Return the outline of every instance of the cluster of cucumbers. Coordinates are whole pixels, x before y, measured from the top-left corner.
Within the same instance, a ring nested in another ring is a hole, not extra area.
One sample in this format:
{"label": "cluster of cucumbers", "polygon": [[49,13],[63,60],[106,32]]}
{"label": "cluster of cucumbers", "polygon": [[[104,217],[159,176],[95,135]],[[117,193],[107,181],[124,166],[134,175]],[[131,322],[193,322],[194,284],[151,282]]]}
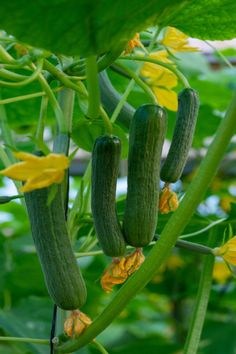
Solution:
{"label": "cluster of cucumbers", "polygon": [[[192,141],[198,109],[198,97],[195,91],[191,89],[184,89],[179,96],[179,105],[175,129],[171,146],[166,160],[161,170],[161,154],[166,131],[167,119],[165,110],[158,105],[150,104],[143,105],[135,111],[130,125],[128,167],[128,190],[122,227],[117,216],[115,197],[121,150],[121,143],[118,137],[106,135],[97,138],[94,145],[92,156],[92,194],[91,203],[96,233],[101,247],[106,255],[113,257],[119,257],[125,254],[126,244],[139,248],[148,245],[153,239],[157,223],[160,176],[163,181],[174,182],[179,178],[183,170]],[[50,204],[48,201],[50,188],[44,188],[25,193],[25,199],[31,225],[32,233],[35,245],[43,271],[48,292],[56,305],[65,310],[70,310],[81,308],[85,303],[87,294],[85,284],[74,255],[71,245],[66,224],[64,199],[62,185],[59,185],[56,195]]]}
{"label": "cluster of cucumbers", "polygon": [[109,135],[98,137],[94,145],[92,156],[92,211],[96,233],[101,247],[106,255],[113,257],[124,256],[126,244],[139,248],[146,246],[151,242],[154,236],[157,224],[160,178],[167,183],[176,182],[182,174],[192,142],[198,113],[199,102],[197,92],[190,88],[186,88],[179,93],[179,102],[176,123],[172,141],[166,160],[161,169],[161,155],[167,127],[167,118],[165,110],[160,106],[152,104],[143,105],[136,110],[132,119],[129,132],[128,179],[128,187],[122,228],[119,221],[116,210],[115,197],[120,158],[121,144],[117,137]]}

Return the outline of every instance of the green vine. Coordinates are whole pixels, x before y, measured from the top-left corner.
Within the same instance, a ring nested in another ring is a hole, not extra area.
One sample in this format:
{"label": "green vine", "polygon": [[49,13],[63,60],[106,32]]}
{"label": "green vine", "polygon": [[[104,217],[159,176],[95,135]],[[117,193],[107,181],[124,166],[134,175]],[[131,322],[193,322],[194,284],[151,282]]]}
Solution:
{"label": "green vine", "polygon": [[55,348],[56,353],[68,353],[76,350],[82,347],[88,343],[106,328],[123,309],[129,302],[151,279],[159,267],[168,257],[177,239],[190,220],[193,214],[204,195],[217,170],[219,164],[230,141],[235,131],[236,99],[235,95],[225,117],[222,121],[204,159],[199,168],[195,178],[189,186],[187,191],[179,207],[171,217],[162,232],[160,239],[151,251],[143,264],[140,268],[122,287],[115,295],[111,302],[89,328],[85,332],[81,337],[64,344],[61,344]]}

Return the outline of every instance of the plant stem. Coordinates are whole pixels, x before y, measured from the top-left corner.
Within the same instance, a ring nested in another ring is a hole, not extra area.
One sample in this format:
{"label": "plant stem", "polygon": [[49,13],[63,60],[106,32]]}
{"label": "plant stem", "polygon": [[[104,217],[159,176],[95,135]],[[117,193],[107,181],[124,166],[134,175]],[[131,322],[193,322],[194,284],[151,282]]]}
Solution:
{"label": "plant stem", "polygon": [[42,144],[44,144],[43,136],[44,134],[44,130],[45,120],[47,113],[48,102],[48,98],[47,96],[43,96],[41,102],[41,104],[39,118],[37,126],[36,135],[35,134],[37,143],[39,149],[41,149]]}
{"label": "plant stem", "polygon": [[[204,322],[205,318],[211,289],[212,281],[212,275],[214,263],[214,256],[210,256],[205,258],[202,271],[199,285],[195,304],[193,312],[191,318],[190,325],[184,349],[184,354],[196,354],[198,349],[199,343]],[[214,246],[217,238],[217,233],[215,230],[211,230],[210,235],[209,246]]]}
{"label": "plant stem", "polygon": [[94,344],[101,354],[109,354],[106,350],[101,343],[96,340],[94,340],[90,343],[93,344]]}
{"label": "plant stem", "polygon": [[[42,70],[42,64],[43,66],[42,60],[40,63],[39,61],[38,67],[35,67],[34,65],[34,70],[32,75],[23,80],[17,82],[13,82],[1,81],[0,79],[0,85],[8,87],[20,87],[25,86],[27,85],[33,81],[38,77]],[[12,74],[14,74],[13,72]],[[24,79],[24,76],[23,77]]]}
{"label": "plant stem", "polygon": [[87,88],[89,96],[88,106],[87,117],[91,119],[96,119],[99,117],[100,107],[100,95],[98,79],[98,73],[97,69],[96,56],[89,56],[86,60],[86,70],[87,84]]}
{"label": "plant stem", "polygon": [[64,88],[59,94],[59,103],[63,113],[66,124],[66,129],[69,134],[71,133],[72,129],[72,122],[74,107],[74,98],[75,94],[74,90],[68,89],[69,88]]}
{"label": "plant stem", "polygon": [[184,238],[183,239],[195,236],[205,232],[218,224],[219,224],[225,221],[226,219],[227,218],[223,218],[218,220],[217,220],[211,223],[207,226],[206,227],[199,230],[198,231],[187,234],[181,235],[180,238]]}
{"label": "plant stem", "polygon": [[49,340],[47,339],[41,339],[29,338],[13,337],[6,337],[0,336],[0,342],[2,341],[13,342],[17,342],[30,343],[46,345],[49,345]]}
{"label": "plant stem", "polygon": [[[64,116],[59,104],[53,92],[48,83],[42,74],[39,74],[38,76],[38,80],[46,94],[47,94],[48,98],[56,117],[58,125],[59,132],[61,133],[65,133],[67,132],[67,128],[65,122]],[[35,68],[34,64],[32,64],[32,67]]]}
{"label": "plant stem", "polygon": [[[19,96],[9,98],[5,99],[1,99],[0,101],[0,105],[3,105],[20,101],[25,100],[26,100],[39,97],[46,96],[46,92],[41,91],[43,92],[38,92],[30,94]],[[63,89],[61,88],[63,87],[59,87],[51,90],[55,93]]]}
{"label": "plant stem", "polygon": [[[175,248],[176,247],[188,250],[202,254],[213,254],[213,253],[212,249],[206,246],[199,244],[186,241],[182,240],[177,240],[175,244]],[[96,250],[98,251],[82,252],[77,252],[75,253],[75,257],[79,258],[83,257],[100,255],[104,255],[104,252],[101,250]],[[150,243],[149,246],[153,246],[157,243],[154,241]],[[127,246],[127,249],[132,249],[135,247],[130,246]],[[154,235],[158,242],[159,237],[160,238],[158,235]]]}
{"label": "plant stem", "polygon": [[116,65],[122,69],[123,70],[127,72],[131,78],[135,81],[138,86],[140,86],[147,95],[149,98],[150,96],[151,102],[153,102],[155,104],[157,103],[157,99],[155,95],[146,83],[141,79],[139,77],[135,72],[124,65],[121,64],[116,62]]}
{"label": "plant stem", "polygon": [[127,86],[125,91],[121,97],[121,98],[115,109],[112,114],[110,121],[111,123],[115,123],[116,120],[120,113],[122,108],[127,100],[128,97],[130,93],[135,85],[135,81],[132,79]]}
{"label": "plant stem", "polygon": [[215,137],[210,146],[206,155],[199,168],[195,178],[189,186],[185,195],[177,210],[173,214],[165,226],[161,235],[160,239],[150,252],[147,258],[139,269],[122,287],[115,295],[112,301],[106,307],[100,315],[86,331],[82,334],[80,338],[71,341],[60,345],[55,349],[57,353],[67,353],[79,349],[88,343],[106,328],[125,307],[134,296],[150,281],[157,270],[168,257],[178,237],[187,225],[204,195],[215,174],[226,149],[235,131],[236,103],[236,94],[235,94],[225,117],[222,121],[217,130]]}
{"label": "plant stem", "polygon": [[173,72],[179,79],[182,83],[184,87],[189,88],[190,86],[190,85],[186,77],[177,69],[173,65],[165,63],[156,59],[151,58],[149,57],[137,55],[133,55],[131,56],[123,56],[119,57],[119,59],[126,60],[131,60],[148,62],[159,65]]}

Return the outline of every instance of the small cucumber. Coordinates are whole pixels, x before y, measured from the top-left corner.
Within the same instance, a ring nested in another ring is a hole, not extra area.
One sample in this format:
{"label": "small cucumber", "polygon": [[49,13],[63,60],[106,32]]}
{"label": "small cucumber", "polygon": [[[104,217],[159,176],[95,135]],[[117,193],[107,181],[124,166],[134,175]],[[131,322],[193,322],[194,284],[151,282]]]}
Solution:
{"label": "small cucumber", "polygon": [[117,177],[118,175],[121,150],[121,144],[119,139],[114,136],[102,136],[97,138],[94,145],[92,156],[92,196],[91,203],[96,233],[100,244],[105,254],[112,257],[122,256],[125,251],[125,242],[117,216],[115,198]]}
{"label": "small cucumber", "polygon": [[160,165],[161,155],[166,129],[166,113],[161,107],[151,104],[146,104],[137,109],[133,118],[131,125],[130,132],[128,164],[128,189],[125,209],[123,226],[125,238],[128,244],[137,247],[142,247],[148,245],[152,240],[154,236],[156,227],[158,212],[158,204],[160,173]]}
{"label": "small cucumber", "polygon": [[73,310],[82,307],[86,300],[86,288],[72,249],[70,242],[66,225],[64,208],[63,203],[62,186],[59,184],[57,193],[50,205],[47,205],[50,188],[37,189],[31,192],[25,193],[25,199],[31,226],[32,234],[36,249],[42,268],[47,288],[50,295],[57,306],[65,310]]}
{"label": "small cucumber", "polygon": [[166,182],[170,183],[174,183],[180,178],[186,163],[188,156],[189,151],[192,144],[197,118],[199,106],[199,98],[197,93],[194,89],[186,88],[180,92],[178,99],[178,107],[177,118],[172,141],[167,157],[161,169],[161,179]]}

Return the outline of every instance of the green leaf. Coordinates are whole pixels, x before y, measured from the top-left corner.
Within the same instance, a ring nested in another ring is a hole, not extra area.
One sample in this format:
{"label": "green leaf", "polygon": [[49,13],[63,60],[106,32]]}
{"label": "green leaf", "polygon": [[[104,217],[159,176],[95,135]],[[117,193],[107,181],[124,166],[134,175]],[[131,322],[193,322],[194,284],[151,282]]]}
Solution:
{"label": "green leaf", "polygon": [[[96,139],[98,137],[106,134],[106,130],[104,125],[102,121],[91,121],[87,119],[80,119],[74,126],[72,132],[72,139],[78,146],[86,151],[90,152],[93,150],[93,146]],[[128,139],[126,135],[122,129],[118,126],[114,124],[113,127],[113,134],[119,137],[121,141],[122,145],[122,158],[126,158],[128,153]]]}
{"label": "green leaf", "polygon": [[[118,48],[124,48],[128,40],[132,38],[135,33],[145,28],[155,22],[158,15],[160,16],[163,10],[169,8],[178,8],[179,4],[172,0],[161,0],[157,1],[153,0],[146,1],[144,6],[143,0],[132,0],[128,1],[124,0],[115,1],[105,0],[98,1],[84,0],[79,1],[75,0],[38,0],[37,3],[24,0],[1,1],[1,12],[0,27],[20,40],[29,44],[47,49],[57,53],[72,55],[80,54],[87,56],[91,54],[100,54]],[[14,14],[14,21],[11,15]],[[184,0],[178,2],[181,4]]]}
{"label": "green leaf", "polygon": [[[0,27],[20,40],[31,45],[44,48],[60,54],[73,55],[79,55],[101,54],[105,52],[124,48],[127,42],[132,38],[134,34],[154,24],[163,26],[170,25],[174,26],[194,37],[208,39],[224,39],[233,38],[236,34],[236,4],[234,0],[201,0],[197,2],[193,0],[181,0],[177,2],[173,0],[148,0],[144,2],[140,0],[120,1],[103,0],[96,2],[89,0],[50,0],[38,0],[37,3],[24,0],[1,0],[1,12]],[[14,14],[14,21],[11,15]]]}
{"label": "green leaf", "polygon": [[[235,38],[236,30],[236,2],[233,0],[199,0],[197,1],[193,0],[191,1],[186,1],[180,10],[169,15],[168,25],[175,27],[192,37],[203,39],[220,40]],[[166,19],[163,20],[166,26]]]}

